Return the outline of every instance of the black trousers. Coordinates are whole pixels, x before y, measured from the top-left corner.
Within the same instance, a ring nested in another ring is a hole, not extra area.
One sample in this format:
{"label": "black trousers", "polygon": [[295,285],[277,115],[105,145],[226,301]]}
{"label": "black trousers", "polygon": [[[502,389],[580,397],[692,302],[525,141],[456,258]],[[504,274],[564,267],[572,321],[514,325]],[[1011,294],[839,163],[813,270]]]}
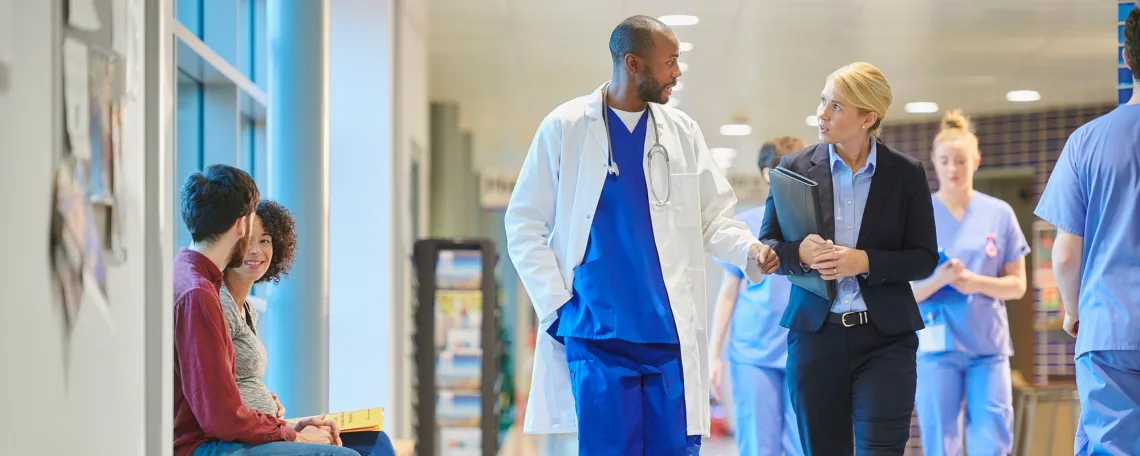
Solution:
{"label": "black trousers", "polygon": [[788,337],[787,386],[797,419],[804,454],[816,456],[865,455],[903,455],[909,436],[916,389],[916,354],[918,346],[918,336],[912,332],[889,336],[878,331],[873,323],[850,327],[828,322],[820,331],[814,333],[790,331]]}

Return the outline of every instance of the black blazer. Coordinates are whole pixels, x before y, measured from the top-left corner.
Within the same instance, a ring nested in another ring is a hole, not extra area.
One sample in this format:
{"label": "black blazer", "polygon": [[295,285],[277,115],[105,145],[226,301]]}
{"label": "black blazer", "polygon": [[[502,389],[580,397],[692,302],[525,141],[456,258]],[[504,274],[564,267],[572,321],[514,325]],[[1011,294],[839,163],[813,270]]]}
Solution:
{"label": "black blazer", "polygon": [[[920,161],[900,153],[878,142],[876,165],[868,195],[856,248],[867,252],[870,268],[867,277],[857,277],[871,322],[884,334],[891,335],[922,329],[924,325],[909,282],[928,278],[938,263],[936,230],[931,195],[924,167]],[[834,209],[832,176],[828,145],[818,144],[782,157],[779,165],[816,181],[824,233],[817,233],[825,239],[834,239]],[[795,285],[780,325],[796,331],[815,332],[822,327],[833,303]],[[798,253],[800,241],[787,242],[783,239],[771,194],[769,194],[760,239],[777,253],[780,263],[777,275],[803,274]]]}

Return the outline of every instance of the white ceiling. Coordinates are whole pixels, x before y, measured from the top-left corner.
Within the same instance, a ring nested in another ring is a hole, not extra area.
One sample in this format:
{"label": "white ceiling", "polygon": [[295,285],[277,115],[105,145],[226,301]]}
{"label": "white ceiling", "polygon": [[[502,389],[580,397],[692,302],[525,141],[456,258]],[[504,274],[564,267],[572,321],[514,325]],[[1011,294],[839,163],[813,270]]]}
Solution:
{"label": "white ceiling", "polygon": [[[681,79],[685,89],[674,93],[681,106],[701,124],[710,145],[753,150],[768,136],[791,133],[814,141],[814,130],[803,123],[813,113],[826,74],[849,62],[863,59],[880,67],[891,82],[896,97],[886,124],[931,118],[903,113],[903,105],[910,101],[935,101],[944,109],[959,107],[974,115],[1048,106],[1110,102],[1115,101],[1116,2],[1108,0],[483,0],[429,0],[429,41],[430,94],[433,101],[459,101],[463,126],[476,134],[476,164],[510,166],[519,162],[539,120],[562,101],[587,93],[609,78],[611,70],[607,44],[612,28],[629,15],[693,14],[700,17],[699,25],[673,28],[681,40],[693,43],[695,49],[681,57],[690,67]],[[755,130],[751,138],[721,137],[716,130],[737,115],[746,116]],[[1003,95],[1014,88],[1040,90],[1043,100],[1031,105],[1007,103]]]}

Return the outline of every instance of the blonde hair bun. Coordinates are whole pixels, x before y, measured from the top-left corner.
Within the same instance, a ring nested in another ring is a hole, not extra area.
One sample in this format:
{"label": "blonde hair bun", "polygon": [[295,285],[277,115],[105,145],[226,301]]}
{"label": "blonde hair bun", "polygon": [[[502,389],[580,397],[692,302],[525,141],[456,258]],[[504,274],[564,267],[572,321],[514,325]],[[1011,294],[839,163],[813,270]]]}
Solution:
{"label": "blonde hair bun", "polygon": [[973,131],[973,126],[969,118],[959,109],[954,109],[945,114],[942,120],[941,127],[942,131],[953,130],[972,133]]}

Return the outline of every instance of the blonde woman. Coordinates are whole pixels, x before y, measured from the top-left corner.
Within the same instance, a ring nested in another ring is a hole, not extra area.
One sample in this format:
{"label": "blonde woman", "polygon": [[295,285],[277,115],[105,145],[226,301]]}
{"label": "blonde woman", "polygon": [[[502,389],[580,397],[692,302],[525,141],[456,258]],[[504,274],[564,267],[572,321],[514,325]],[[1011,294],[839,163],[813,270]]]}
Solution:
{"label": "blonde woman", "polygon": [[780,215],[770,194],[760,238],[777,252],[780,262],[777,274],[804,275],[816,270],[824,280],[835,281],[837,293],[833,301],[794,285],[780,325],[790,329],[788,338],[787,387],[796,415],[804,454],[903,455],[908,438],[916,381],[917,331],[924,326],[909,282],[927,277],[934,271],[938,258],[933,209],[923,164],[890,148],[878,139],[893,96],[888,81],[878,67],[860,62],[841,67],[827,78],[817,113],[820,144],[784,157],[779,165],[817,182],[817,202],[822,218],[821,232],[799,239],[786,239],[778,226]]}
{"label": "blonde woman", "polygon": [[[932,276],[913,285],[926,327],[920,334],[920,352],[918,359],[919,384],[916,399],[924,455],[962,455],[964,426],[969,455],[1007,455],[1012,451],[1013,408],[1009,359],[1013,352],[1004,300],[1021,298],[1027,290],[1025,256],[1031,251],[1009,203],[973,190],[973,176],[980,163],[978,140],[971,130],[969,120],[956,110],[945,115],[942,129],[933,142],[932,157],[940,188],[932,196],[940,251],[945,252],[944,261]],[[962,413],[965,398],[965,427],[959,419]]]}

